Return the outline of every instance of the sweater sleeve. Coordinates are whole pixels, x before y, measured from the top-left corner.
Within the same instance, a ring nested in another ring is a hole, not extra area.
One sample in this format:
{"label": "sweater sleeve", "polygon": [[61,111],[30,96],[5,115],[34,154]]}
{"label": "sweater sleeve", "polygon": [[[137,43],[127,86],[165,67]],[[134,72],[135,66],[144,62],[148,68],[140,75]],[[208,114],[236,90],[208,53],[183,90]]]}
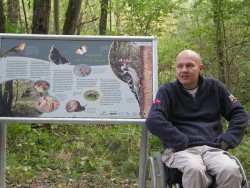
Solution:
{"label": "sweater sleeve", "polygon": [[228,125],[227,129],[224,134],[220,136],[221,140],[225,141],[229,146],[229,148],[234,148],[241,143],[247,127],[249,118],[247,113],[245,110],[237,100],[226,88],[223,84],[221,84],[220,89],[220,98],[221,112],[224,118],[228,121]]}
{"label": "sweater sleeve", "polygon": [[186,135],[181,132],[175,127],[173,125],[169,120],[168,117],[168,113],[171,109],[170,110],[169,96],[163,86],[159,89],[159,90],[154,101],[154,102],[151,107],[149,114],[146,120],[146,125],[149,131],[154,135],[161,139],[163,143],[165,148],[173,148],[177,151],[180,151],[186,149],[188,145],[188,139],[187,135]]}

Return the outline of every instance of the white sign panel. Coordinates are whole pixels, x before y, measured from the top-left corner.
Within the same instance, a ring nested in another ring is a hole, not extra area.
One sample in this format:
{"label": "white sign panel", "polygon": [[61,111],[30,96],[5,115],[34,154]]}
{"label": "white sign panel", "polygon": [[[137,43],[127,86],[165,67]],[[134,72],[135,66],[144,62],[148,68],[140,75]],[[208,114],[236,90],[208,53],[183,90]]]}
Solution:
{"label": "white sign panel", "polygon": [[37,35],[0,35],[0,82],[1,86],[0,107],[0,116],[5,117],[27,117],[60,118],[64,117],[81,118],[145,118],[152,103],[153,93],[153,72],[154,56],[153,52],[154,46],[154,38],[146,38],[100,37],[61,36]]}

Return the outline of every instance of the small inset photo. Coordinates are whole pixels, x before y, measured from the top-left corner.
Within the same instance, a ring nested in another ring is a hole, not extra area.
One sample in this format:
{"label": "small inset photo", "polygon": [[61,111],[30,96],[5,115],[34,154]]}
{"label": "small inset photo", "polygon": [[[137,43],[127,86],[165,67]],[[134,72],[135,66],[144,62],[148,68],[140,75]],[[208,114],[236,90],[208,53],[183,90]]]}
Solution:
{"label": "small inset photo", "polygon": [[83,96],[85,100],[90,101],[97,101],[101,96],[99,92],[95,90],[89,90],[85,92],[84,92]]}
{"label": "small inset photo", "polygon": [[36,109],[40,111],[41,112],[52,112],[56,110],[59,106],[60,105],[59,101],[55,98],[51,96],[44,96],[40,98],[36,101]]}
{"label": "small inset photo", "polygon": [[68,101],[65,107],[66,111],[69,112],[78,112],[85,111],[86,107],[87,104],[86,103],[83,107],[80,102],[76,100],[71,100],[69,101]]}
{"label": "small inset photo", "polygon": [[41,93],[42,92],[46,92],[49,88],[50,85],[49,84],[47,81],[39,80],[40,81],[36,81],[33,85],[34,89],[38,92]]}
{"label": "small inset photo", "polygon": [[81,77],[85,77],[91,74],[92,70],[91,67],[85,64],[79,64],[81,65],[77,65],[75,66],[73,71],[75,75]]}

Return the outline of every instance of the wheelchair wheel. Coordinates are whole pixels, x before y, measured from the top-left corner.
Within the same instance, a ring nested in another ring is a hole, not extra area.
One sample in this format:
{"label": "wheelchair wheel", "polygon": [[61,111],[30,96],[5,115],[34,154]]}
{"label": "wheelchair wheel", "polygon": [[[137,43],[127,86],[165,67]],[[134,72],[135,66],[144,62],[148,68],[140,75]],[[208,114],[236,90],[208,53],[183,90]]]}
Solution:
{"label": "wheelchair wheel", "polygon": [[146,177],[145,188],[157,188],[156,179],[155,166],[154,161],[152,157],[149,157],[147,161],[146,172]]}
{"label": "wheelchair wheel", "polygon": [[164,163],[162,161],[162,156],[160,152],[157,152],[153,157],[155,163],[155,167],[156,177],[157,187],[161,188],[165,188],[167,187],[165,175],[165,170]]}
{"label": "wheelchair wheel", "polygon": [[244,188],[249,188],[249,186],[245,172],[243,166],[242,166],[240,161],[239,161],[237,157],[233,156],[232,157],[236,162],[240,168],[240,170],[242,178],[242,183],[241,187]]}
{"label": "wheelchair wheel", "polygon": [[153,157],[149,157],[148,159],[146,171],[147,176],[146,179],[146,188],[167,188],[167,186],[165,182],[165,172],[164,165],[161,159],[161,155],[158,151]]}

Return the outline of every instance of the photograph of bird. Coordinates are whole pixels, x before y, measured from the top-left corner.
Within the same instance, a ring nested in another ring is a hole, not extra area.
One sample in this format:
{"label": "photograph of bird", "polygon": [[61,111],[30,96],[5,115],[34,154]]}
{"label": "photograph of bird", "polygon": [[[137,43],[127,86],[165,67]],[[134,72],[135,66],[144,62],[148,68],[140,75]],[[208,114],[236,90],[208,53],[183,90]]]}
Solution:
{"label": "photograph of bird", "polygon": [[6,54],[11,55],[17,55],[21,53],[24,49],[26,44],[25,42],[20,42],[20,43],[6,52]]}
{"label": "photograph of bird", "polygon": [[83,46],[76,50],[75,53],[76,54],[84,55],[87,51],[88,45],[83,45]]}
{"label": "photograph of bird", "polygon": [[119,59],[120,66],[122,73],[123,76],[130,89],[133,94],[134,92],[135,97],[138,102],[138,103],[140,107],[140,98],[139,94],[140,90],[140,77],[137,73],[135,69],[131,67],[128,60],[121,59],[120,61]]}

